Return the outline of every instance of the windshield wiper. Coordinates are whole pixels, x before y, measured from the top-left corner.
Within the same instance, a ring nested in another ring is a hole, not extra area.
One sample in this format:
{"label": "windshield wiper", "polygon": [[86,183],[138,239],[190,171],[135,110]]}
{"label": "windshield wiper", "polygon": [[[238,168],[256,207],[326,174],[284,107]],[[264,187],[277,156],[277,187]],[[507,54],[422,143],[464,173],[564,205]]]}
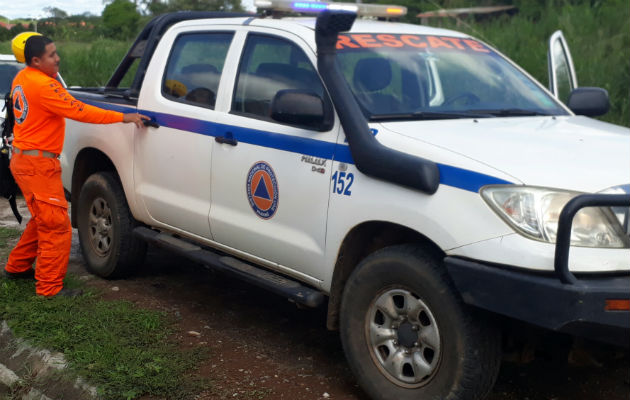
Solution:
{"label": "windshield wiper", "polygon": [[481,110],[469,110],[469,111],[482,114],[488,114],[494,116],[502,117],[517,116],[546,116],[551,115],[544,112],[533,110],[523,109],[511,108],[509,109],[503,109]]}
{"label": "windshield wiper", "polygon": [[495,116],[490,113],[481,113],[474,110],[469,111],[451,111],[453,112],[445,111],[441,112],[425,111],[419,111],[411,113],[389,114],[379,114],[370,116],[368,120],[372,121],[406,120],[428,120],[449,119],[472,118],[487,118]]}

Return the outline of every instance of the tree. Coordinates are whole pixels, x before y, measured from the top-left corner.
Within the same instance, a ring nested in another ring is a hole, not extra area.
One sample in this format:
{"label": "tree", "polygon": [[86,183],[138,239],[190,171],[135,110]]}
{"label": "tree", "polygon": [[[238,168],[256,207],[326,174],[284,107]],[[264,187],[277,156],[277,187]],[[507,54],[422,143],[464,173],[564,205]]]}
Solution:
{"label": "tree", "polygon": [[141,2],[143,3],[150,14],[157,15],[167,12],[168,12],[168,4],[165,3],[159,0],[145,0]]}
{"label": "tree", "polygon": [[140,5],[154,15],[166,12],[179,11],[228,11],[235,12],[244,11],[240,0],[139,0]]}
{"label": "tree", "polygon": [[20,23],[16,23],[10,30],[10,35],[11,37],[15,37],[18,34],[27,31],[27,27],[26,27]]}
{"label": "tree", "polygon": [[67,12],[56,7],[45,7],[43,10],[50,15],[51,18],[56,19],[62,19],[68,17],[68,16]]}
{"label": "tree", "polygon": [[105,7],[102,17],[105,34],[110,37],[118,39],[128,39],[132,37],[136,34],[140,17],[140,15],[137,11],[134,3],[128,0],[115,0]]}

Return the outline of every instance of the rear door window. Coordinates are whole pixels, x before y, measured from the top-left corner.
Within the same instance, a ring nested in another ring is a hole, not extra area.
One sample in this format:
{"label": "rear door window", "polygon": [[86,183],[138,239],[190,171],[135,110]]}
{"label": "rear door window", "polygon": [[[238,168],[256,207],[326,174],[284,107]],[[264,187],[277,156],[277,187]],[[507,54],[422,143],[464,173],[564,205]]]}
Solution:
{"label": "rear door window", "polygon": [[221,75],[227,53],[233,37],[233,33],[219,32],[204,32],[202,33],[185,34],[178,37],[175,42],[167,64],[166,71],[162,84],[162,92],[165,97],[176,101],[203,107],[214,109]]}

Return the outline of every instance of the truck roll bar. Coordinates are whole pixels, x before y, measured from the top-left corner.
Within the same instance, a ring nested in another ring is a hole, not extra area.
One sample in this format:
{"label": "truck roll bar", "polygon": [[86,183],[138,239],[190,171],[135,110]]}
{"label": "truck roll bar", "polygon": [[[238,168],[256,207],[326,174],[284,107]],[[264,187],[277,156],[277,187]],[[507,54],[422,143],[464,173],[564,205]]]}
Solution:
{"label": "truck roll bar", "polygon": [[160,38],[167,28],[176,23],[187,20],[203,19],[249,17],[255,16],[255,14],[245,13],[207,12],[183,11],[160,15],[154,18],[148,23],[137,37],[133,44],[106,84],[105,89],[116,89],[136,58],[141,60],[133,82],[128,93],[128,97],[137,97],[151,58],[156,48]]}

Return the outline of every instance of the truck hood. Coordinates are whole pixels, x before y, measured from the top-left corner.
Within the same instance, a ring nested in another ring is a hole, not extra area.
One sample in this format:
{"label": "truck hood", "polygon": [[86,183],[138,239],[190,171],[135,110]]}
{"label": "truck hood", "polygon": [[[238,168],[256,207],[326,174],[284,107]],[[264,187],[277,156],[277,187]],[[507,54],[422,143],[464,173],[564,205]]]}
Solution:
{"label": "truck hood", "polygon": [[584,192],[597,192],[613,186],[630,183],[630,129],[580,116],[561,117],[525,117],[469,119],[426,121],[387,122],[379,124],[384,130],[394,132],[448,150],[496,169],[515,178],[515,183],[520,182],[527,185],[566,189]]}

